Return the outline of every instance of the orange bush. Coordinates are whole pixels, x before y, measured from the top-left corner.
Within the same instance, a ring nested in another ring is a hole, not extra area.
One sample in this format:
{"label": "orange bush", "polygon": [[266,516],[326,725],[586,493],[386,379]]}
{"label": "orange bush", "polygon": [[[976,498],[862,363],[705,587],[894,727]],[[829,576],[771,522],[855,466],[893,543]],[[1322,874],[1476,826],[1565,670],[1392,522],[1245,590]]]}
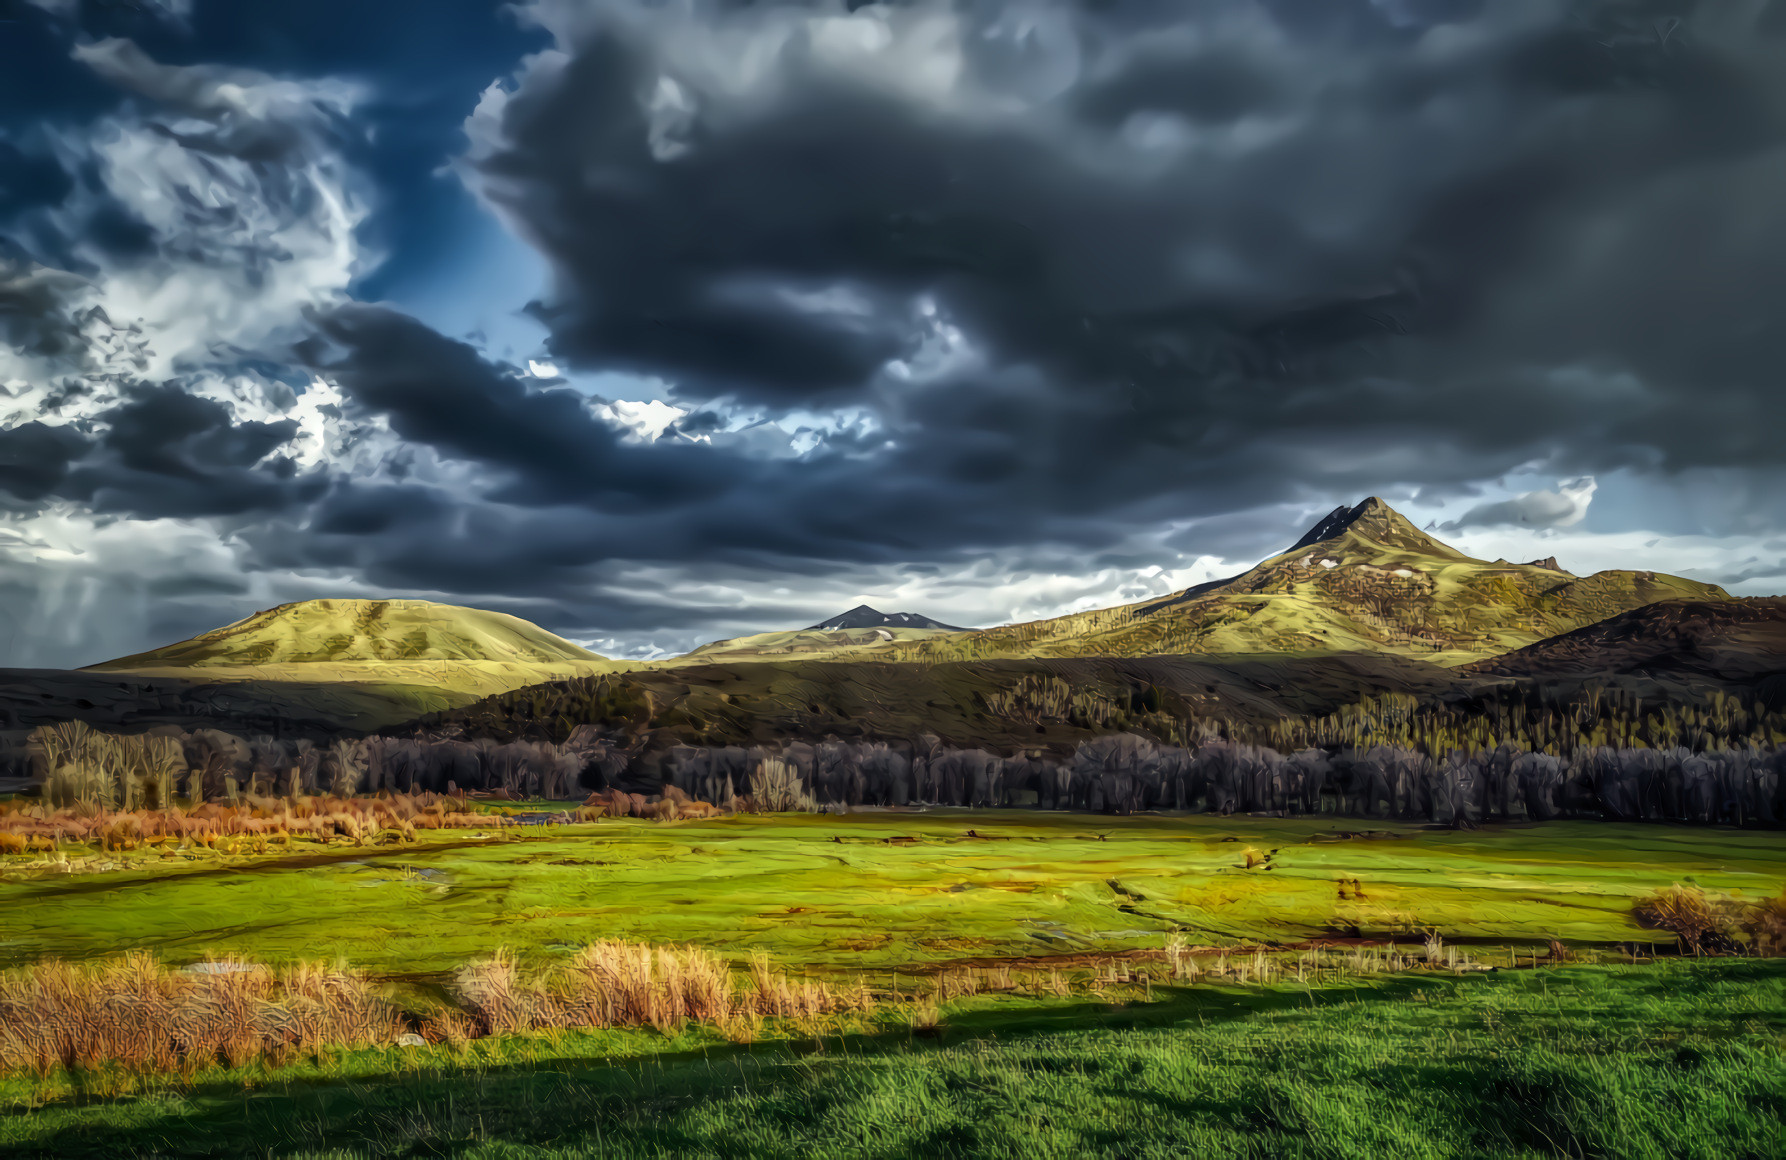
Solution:
{"label": "orange bush", "polygon": [[425,794],[342,799],[328,798],[275,799],[247,798],[237,803],[206,802],[184,809],[117,811],[79,804],[54,810],[42,804],[0,812],[0,853],[52,847],[59,841],[91,843],[108,850],[126,850],[169,842],[215,848],[220,839],[255,835],[289,841],[293,834],[324,840],[343,837],[360,845],[413,840],[416,829],[487,828],[504,824],[503,819],[467,812],[462,799]]}

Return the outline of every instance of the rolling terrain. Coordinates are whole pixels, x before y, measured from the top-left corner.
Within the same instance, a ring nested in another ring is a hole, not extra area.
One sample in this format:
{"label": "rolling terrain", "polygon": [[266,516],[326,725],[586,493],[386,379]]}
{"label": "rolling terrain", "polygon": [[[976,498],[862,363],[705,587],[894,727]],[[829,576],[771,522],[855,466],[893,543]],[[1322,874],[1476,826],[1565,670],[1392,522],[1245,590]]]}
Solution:
{"label": "rolling terrain", "polygon": [[[1734,632],[1725,668],[1686,675],[1739,683],[1771,675],[1780,649],[1757,602],[1736,602],[1716,586],[1652,572],[1609,571],[1578,578],[1548,559],[1526,564],[1475,560],[1420,531],[1381,499],[1334,511],[1284,552],[1237,576],[1146,602],[982,630],[960,630],[911,612],[886,614],[865,605],[811,627],[715,641],[677,658],[645,664],[611,661],[513,616],[422,601],[317,600],[281,606],[177,644],[93,666],[60,682],[102,679],[97,698],[75,689],[64,700],[112,703],[129,700],[118,680],[159,682],[153,692],[177,718],[192,707],[179,699],[195,688],[200,709],[228,689],[238,702],[342,727],[372,729],[450,711],[534,685],[630,671],[628,696],[649,697],[651,728],[672,728],[686,739],[725,742],[791,735],[887,736],[929,731],[977,743],[1065,745],[1134,718],[1148,690],[1168,716],[1270,717],[1325,712],[1363,696],[1392,692],[1430,698],[1512,676],[1550,677],[1636,667],[1705,666],[1710,637]],[[1694,608],[1692,646],[1635,643],[1670,621],[1663,611],[1591,627],[1648,606]],[[20,725],[50,710],[26,686],[49,687],[25,675],[0,685],[0,704]],[[1037,715],[1021,707],[1036,698],[1084,702]],[[1532,646],[1585,630],[1548,649]]]}
{"label": "rolling terrain", "polygon": [[82,673],[177,681],[184,685],[233,686],[247,683],[293,705],[293,713],[320,717],[356,728],[375,728],[512,688],[626,668],[515,616],[418,600],[324,599],[281,605],[183,642],[91,666]]}
{"label": "rolling terrain", "polygon": [[1702,684],[1772,688],[1786,676],[1786,597],[1714,600],[1670,600],[1657,602],[1505,654],[1462,667],[1463,672],[1524,679],[1641,680],[1661,685]]}
{"label": "rolling terrain", "polygon": [[1200,719],[1242,721],[1263,725],[1297,715],[1324,715],[1366,697],[1388,694],[1432,700],[1493,683],[1411,658],[1364,652],[1305,658],[1107,657],[1012,659],[915,664],[875,660],[759,660],[645,669],[500,693],[432,715],[419,724],[462,726],[468,734],[504,737],[566,732],[577,722],[621,725],[650,749],[673,744],[746,745],[832,737],[861,740],[912,739],[929,733],[954,746],[1068,752],[1088,738],[1119,730],[1139,730],[1181,744],[1187,723]]}
{"label": "rolling terrain", "polygon": [[1339,508],[1288,549],[1233,578],[1199,585],[1162,599],[914,642],[892,642],[876,650],[888,660],[956,660],[1000,657],[1141,656],[1155,655],[1296,656],[1384,653],[1453,667],[1511,651],[1659,600],[1730,598],[1717,586],[1649,571],[1605,571],[1578,578],[1547,560],[1526,564],[1476,560],[1427,535],[1377,497],[1349,509]]}

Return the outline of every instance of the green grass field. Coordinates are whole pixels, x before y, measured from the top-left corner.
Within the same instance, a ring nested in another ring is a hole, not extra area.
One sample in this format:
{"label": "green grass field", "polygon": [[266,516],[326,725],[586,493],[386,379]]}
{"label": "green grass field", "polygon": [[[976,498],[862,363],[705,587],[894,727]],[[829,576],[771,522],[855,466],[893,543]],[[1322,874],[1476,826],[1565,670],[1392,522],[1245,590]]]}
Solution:
{"label": "green grass field", "polygon": [[1581,967],[1310,987],[1158,989],[1154,1002],[1122,1006],[1082,1000],[1020,1010],[984,1000],[954,1008],[934,1038],[901,1031],[745,1047],[637,1034],[521,1039],[463,1057],[421,1051],[359,1052],[318,1069],[228,1073],[189,1088],[123,1101],[54,1100],[28,1114],[0,1117],[0,1151],[16,1156],[909,1157],[1283,1157],[1773,1157],[1786,1153],[1786,962],[1741,960],[1639,967]]}
{"label": "green grass field", "polygon": [[[1770,832],[1568,822],[1459,831],[1349,820],[1188,817],[1111,818],[1027,811],[747,816],[671,824],[625,820],[562,828],[514,827],[486,838],[460,831],[430,834],[416,847],[339,847],[289,860],[266,857],[121,855],[128,867],[104,874],[47,874],[16,858],[0,884],[0,967],[55,956],[80,960],[145,948],[176,964],[231,952],[270,962],[340,956],[370,971],[396,975],[441,972],[505,946],[525,957],[549,957],[600,937],[703,945],[737,958],[762,948],[791,968],[846,972],[917,968],[957,960],[1154,949],[1175,929],[1202,944],[1291,943],[1351,932],[1374,938],[1437,929],[1449,942],[1606,944],[1671,940],[1636,928],[1628,914],[1634,899],[1675,881],[1758,900],[1786,888],[1786,843]],[[1247,870],[1246,851],[1268,861]]]}
{"label": "green grass field", "polygon": [[704,945],[738,961],[759,948],[792,970],[889,987],[947,964],[1019,959],[1040,967],[1118,951],[1159,951],[1173,931],[1212,948],[1438,932],[1490,967],[1559,938],[1578,948],[1585,965],[1338,978],[1259,985],[1221,979],[1055,996],[986,995],[943,1003],[935,1030],[914,1030],[907,1007],[811,1026],[769,1026],[755,1045],[728,1043],[710,1030],[565,1032],[477,1040],[465,1048],[378,1048],[200,1074],[116,1099],[102,1077],[0,1078],[0,1128],[0,1151],[9,1155],[1422,1156],[1773,1156],[1786,1154],[1786,961],[1678,959],[1621,967],[1616,943],[1672,943],[1632,923],[1633,901],[1674,881],[1757,901],[1786,887],[1786,843],[1766,832],[1585,822],[1447,831],[1358,821],[933,811],[737,817],[671,824],[636,821],[427,834],[416,846],[314,850],[295,857],[122,853],[117,869],[72,874],[17,856],[0,869],[0,966],[148,949],[175,965],[235,954],[270,963],[342,957],[406,993],[435,993],[455,967],[507,946],[524,961],[548,963],[599,937]]}

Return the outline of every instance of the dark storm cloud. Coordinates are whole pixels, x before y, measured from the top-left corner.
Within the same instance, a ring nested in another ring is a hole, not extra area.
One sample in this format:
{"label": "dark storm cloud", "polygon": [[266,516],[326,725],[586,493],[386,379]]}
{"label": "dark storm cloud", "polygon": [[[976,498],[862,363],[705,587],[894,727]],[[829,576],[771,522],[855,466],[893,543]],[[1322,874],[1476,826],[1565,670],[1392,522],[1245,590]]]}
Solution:
{"label": "dark storm cloud", "polygon": [[354,305],[338,309],[320,322],[319,331],[343,353],[332,356],[325,344],[305,348],[317,369],[328,374],[361,405],[388,418],[394,431],[411,442],[429,445],[453,457],[475,460],[509,469],[516,483],[493,493],[494,498],[534,504],[576,501],[601,502],[605,508],[667,507],[708,498],[730,486],[731,474],[748,468],[725,462],[726,476],[715,475],[713,457],[686,443],[642,449],[623,444],[615,430],[589,413],[584,396],[568,388],[529,390],[512,371],[487,361],[469,344],[449,340],[404,314],[382,307]]}
{"label": "dark storm cloud", "polygon": [[96,511],[146,518],[237,515],[306,506],[324,494],[329,482],[321,473],[300,473],[290,458],[277,454],[297,432],[295,422],[236,422],[226,406],[169,385],[127,387],[125,401],[87,421],[52,426],[36,420],[0,430],[0,491],[28,504],[55,498],[79,500]]}
{"label": "dark storm cloud", "polygon": [[81,285],[81,279],[69,273],[35,264],[0,236],[0,341],[12,350],[28,356],[80,365],[86,358],[88,347],[70,301]]}
{"label": "dark storm cloud", "polygon": [[280,510],[310,504],[326,490],[328,480],[318,473],[300,473],[292,459],[278,453],[296,433],[296,422],[234,421],[228,407],[170,385],[134,387],[122,404],[97,416],[102,432],[95,441],[94,452],[70,472],[59,493],[89,502],[95,510],[144,517],[228,516]]}
{"label": "dark storm cloud", "polygon": [[[339,568],[389,588],[472,594],[503,593],[587,607],[586,590],[621,564],[689,566],[771,577],[794,571],[809,581],[859,568],[935,560],[963,563],[991,552],[1046,545],[1102,568],[1141,560],[1127,544],[1138,527],[1295,501],[1311,478],[1349,493],[1381,470],[1367,427],[1328,429],[1331,411],[1308,404],[1286,410],[1284,432],[1306,431],[1316,446],[1261,441],[1255,432],[1209,437],[1190,456],[1170,438],[1138,437],[1133,412],[1082,401],[1051,415],[1033,405],[1044,389],[1032,374],[989,372],[913,388],[876,430],[822,439],[806,454],[765,456],[717,431],[713,419],[694,416],[713,441],[691,441],[673,432],[651,442],[634,442],[592,414],[587,397],[564,386],[541,385],[388,307],[353,304],[317,320],[318,338],[302,348],[311,369],[341,386],[351,415],[384,420],[404,442],[477,469],[471,488],[418,479],[381,483],[341,478],[314,509],[245,533],[262,568]],[[1259,554],[1298,532],[1293,514],[1279,533],[1274,523],[1199,522],[1221,542],[1204,543],[1186,531],[1181,549]],[[641,600],[605,605],[611,631],[648,627],[655,614],[669,630],[698,615]],[[1419,467],[1428,477],[1465,482],[1471,461],[1455,445],[1433,449]],[[1033,570],[1061,567],[1044,552]]]}
{"label": "dark storm cloud", "polygon": [[49,426],[36,420],[0,431],[0,490],[24,501],[40,500],[56,492],[68,476],[71,464],[87,452],[91,444],[86,437],[65,427]]}
{"label": "dark storm cloud", "polygon": [[[1213,496],[1239,496],[1226,481],[1251,448],[1215,448],[1191,461],[1167,447],[1122,446],[1122,463],[1101,463],[1104,447],[1114,456],[1125,424],[1088,409],[1075,420],[1070,444],[1056,423],[1025,424],[1023,411],[1035,388],[1029,378],[990,375],[921,391],[882,429],[824,439],[803,455],[762,456],[715,433],[709,443],[670,433],[650,443],[630,441],[590,412],[587,398],[570,388],[532,386],[508,368],[390,308],[352,304],[318,321],[320,339],[304,348],[313,369],[340,385],[354,413],[381,417],[407,442],[484,468],[477,495],[449,494],[423,482],[344,487],[325,499],[309,530],[322,538],[310,546],[292,540],[289,551],[320,553],[313,560],[383,568],[384,581],[462,591],[559,584],[563,576],[608,560],[708,563],[815,570],[910,560],[1041,541],[1105,548],[1128,534],[1111,512],[1136,512],[1192,479]],[[351,544],[331,538],[374,534],[380,544]],[[1082,477],[1071,468],[1080,454],[1092,470]],[[713,420],[697,417],[696,427],[713,432]],[[1033,444],[1054,444],[1038,459]]]}
{"label": "dark storm cloud", "polygon": [[[0,259],[0,338],[67,377],[37,379],[42,419],[0,431],[0,486],[26,507],[62,500],[111,514],[211,517],[250,573],[346,577],[379,590],[458,595],[569,631],[697,633],[720,618],[893,574],[934,577],[929,592],[1116,569],[1264,556],[1295,540],[1310,510],[1400,485],[1392,499],[1459,499],[1509,471],[1667,477],[1776,464],[1786,413],[1774,400],[1786,342],[1786,21],[1780,8],[1664,1],[1264,0],[988,0],[900,5],[537,0],[506,51],[554,40],[469,120],[463,182],[546,256],[554,285],[534,308],[569,379],[542,382],[388,307],[352,303],[477,265],[437,171],[447,125],[496,65],[469,51],[471,0],[418,31],[429,47],[391,61],[416,12],[372,14],[367,37],[318,37],[310,19],[197,12],[190,49],[140,34],[147,52],[87,22],[76,60],[112,94],[91,141],[0,128]],[[650,443],[628,437],[579,389],[577,371],[630,371],[662,381],[688,414]],[[343,392],[343,414],[284,421],[272,396],[226,407],[224,378],[281,349],[309,328],[293,368],[253,364],[269,384],[320,376]],[[85,313],[78,280],[170,271],[160,331]],[[1458,526],[1575,519],[1528,496],[1465,514]],[[148,151],[106,170],[98,146],[121,133]],[[173,342],[218,373],[206,383],[167,352]],[[361,253],[388,238],[398,257],[376,274]]]}
{"label": "dark storm cloud", "polygon": [[[469,180],[553,260],[558,289],[540,308],[556,355],[574,364],[663,375],[691,403],[728,396],[771,408],[857,404],[933,432],[957,424],[937,462],[947,472],[1015,479],[1031,461],[1073,463],[1086,507],[1137,495],[1119,460],[1152,447],[1196,456],[1257,442],[1246,486],[1279,495],[1342,485],[1353,448],[1408,449],[1407,479],[1443,487],[1537,458],[1580,470],[1771,460],[1786,429],[1773,397],[1775,369],[1786,360],[1786,154],[1786,40],[1756,11],[1655,0],[1635,4],[1147,6],[1017,3],[858,11],[846,27],[842,5],[680,6],[545,1],[533,9],[567,55],[533,65],[510,98],[476,122]],[[920,347],[927,300],[991,367],[1031,371],[1024,389],[943,398],[887,382],[885,364]],[[1187,487],[1198,473],[1169,467],[1141,493]],[[914,31],[954,13],[958,39]],[[926,88],[925,63],[959,70]],[[879,39],[880,54],[829,47]]]}
{"label": "dark storm cloud", "polygon": [[131,470],[169,475],[196,476],[208,469],[249,468],[296,435],[295,421],[234,423],[228,408],[214,400],[194,396],[171,385],[136,388],[127,402],[103,415],[108,427],[100,443],[117,454],[122,466]]}

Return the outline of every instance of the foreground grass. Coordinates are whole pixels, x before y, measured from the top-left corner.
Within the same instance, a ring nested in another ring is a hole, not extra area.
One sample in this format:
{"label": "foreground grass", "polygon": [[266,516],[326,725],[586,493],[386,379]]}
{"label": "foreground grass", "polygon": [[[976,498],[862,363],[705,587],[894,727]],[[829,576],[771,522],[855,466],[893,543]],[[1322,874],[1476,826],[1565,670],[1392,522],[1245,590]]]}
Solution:
{"label": "foreground grass", "polygon": [[[1449,941],[1543,945],[1551,936],[1579,944],[1671,940],[1635,927],[1629,912],[1637,899],[1676,880],[1759,900],[1786,887],[1786,847],[1776,834],[1715,828],[1587,822],[1493,827],[1464,832],[1337,818],[1101,817],[1031,812],[935,811],[929,813],[738,817],[671,824],[627,820],[564,828],[514,827],[489,836],[426,833],[406,847],[336,847],[291,860],[208,853],[122,858],[119,870],[63,875],[23,858],[0,858],[0,967],[57,957],[82,961],[142,948],[178,965],[228,953],[270,963],[339,956],[375,974],[411,977],[444,973],[506,945],[526,960],[567,958],[577,946],[603,938],[702,945],[739,962],[761,949],[795,970],[890,972],[964,959],[1157,949],[1170,931],[1208,945],[1294,941],[1351,932],[1378,937],[1436,929]],[[1248,869],[1246,851],[1271,856]]]}
{"label": "foreground grass", "polygon": [[[323,1069],[229,1074],[179,1093],[106,1103],[61,1099],[0,1120],[0,1149],[11,1155],[519,1156],[1447,1156],[1768,1157],[1786,1154],[1786,964],[1753,960],[1492,973],[1488,976],[1404,978],[1318,988],[1195,987],[1156,991],[1157,1002],[1120,1007],[1077,1000],[1042,1006],[985,1000],[950,1009],[936,1039],[895,1032],[749,1048],[643,1035],[517,1039],[462,1058],[436,1051],[405,1061],[362,1052]],[[628,1061],[589,1058],[656,1048],[656,1054]]]}

